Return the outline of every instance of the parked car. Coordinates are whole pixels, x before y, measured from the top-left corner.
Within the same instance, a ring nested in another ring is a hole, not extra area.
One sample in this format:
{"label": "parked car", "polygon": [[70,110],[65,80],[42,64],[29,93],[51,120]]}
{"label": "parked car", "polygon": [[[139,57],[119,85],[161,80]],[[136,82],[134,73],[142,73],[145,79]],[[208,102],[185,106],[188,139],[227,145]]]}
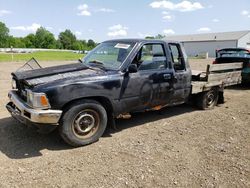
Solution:
{"label": "parked car", "polygon": [[[200,78],[200,72],[196,72],[192,82],[192,73],[183,46],[178,42],[158,40],[124,39],[122,40],[114,40],[103,42],[85,56],[79,63],[45,68],[40,68],[36,61],[32,61],[36,65],[34,70],[27,70],[27,67],[34,67],[29,64],[16,72],[12,73],[13,79],[13,89],[8,94],[10,101],[6,106],[11,115],[24,124],[30,124],[41,128],[48,126],[55,128],[59,128],[62,138],[69,144],[73,146],[80,146],[92,143],[98,140],[104,132],[108,124],[115,126],[114,119],[132,112],[154,110],[158,110],[164,107],[182,104],[186,102],[191,98],[195,98],[200,109],[212,109],[217,103],[220,96],[223,96],[223,90],[225,86],[238,83],[241,79],[241,72],[234,74],[231,79],[227,79],[232,73],[218,75],[218,73],[210,74],[212,68],[205,77]],[[242,64],[234,65],[234,69],[242,69]]]}
{"label": "parked car", "polygon": [[249,50],[245,48],[225,48],[216,51],[216,58],[214,62],[214,64],[232,63],[239,62],[243,62],[242,78],[243,82],[250,82],[250,50]]}

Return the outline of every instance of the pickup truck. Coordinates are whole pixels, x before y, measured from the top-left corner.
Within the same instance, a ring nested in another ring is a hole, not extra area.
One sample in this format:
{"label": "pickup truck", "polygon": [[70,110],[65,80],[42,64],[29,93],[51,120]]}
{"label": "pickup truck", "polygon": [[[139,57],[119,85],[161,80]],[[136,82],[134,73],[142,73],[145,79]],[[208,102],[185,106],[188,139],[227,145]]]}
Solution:
{"label": "pickup truck", "polygon": [[29,125],[33,125],[39,128],[47,127],[54,128],[58,127],[61,137],[69,144],[73,146],[83,146],[97,141],[103,134],[108,124],[115,126],[115,118],[120,118],[127,114],[140,111],[159,110],[164,107],[177,105],[185,103],[193,99],[201,109],[212,109],[218,102],[223,100],[223,91],[226,86],[241,83],[241,72],[242,64],[218,65],[209,65],[206,72],[200,71],[193,71],[193,76],[190,68],[187,57],[182,45],[178,42],[158,40],[126,39],[122,40],[112,40],[103,42],[90,52],[81,60],[77,63],[65,65],[43,68],[39,66],[33,67],[32,70],[19,70],[12,73],[13,79],[13,88],[8,95],[10,101],[6,106],[11,115],[24,124]]}

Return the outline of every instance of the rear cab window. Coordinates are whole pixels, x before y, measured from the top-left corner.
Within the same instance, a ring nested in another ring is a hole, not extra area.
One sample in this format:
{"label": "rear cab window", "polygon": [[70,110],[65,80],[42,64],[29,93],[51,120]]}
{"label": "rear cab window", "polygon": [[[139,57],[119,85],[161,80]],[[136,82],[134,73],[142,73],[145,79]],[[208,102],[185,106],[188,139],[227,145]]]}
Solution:
{"label": "rear cab window", "polygon": [[186,69],[185,64],[185,63],[181,49],[180,44],[174,43],[170,43],[169,46],[170,51],[172,58],[173,63],[175,71],[182,71]]}

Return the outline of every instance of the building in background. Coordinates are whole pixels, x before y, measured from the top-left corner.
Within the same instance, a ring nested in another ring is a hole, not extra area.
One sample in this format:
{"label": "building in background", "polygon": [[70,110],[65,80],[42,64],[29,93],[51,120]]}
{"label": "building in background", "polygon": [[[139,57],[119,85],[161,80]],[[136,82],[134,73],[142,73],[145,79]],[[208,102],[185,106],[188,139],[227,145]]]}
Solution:
{"label": "building in background", "polygon": [[250,50],[250,30],[246,31],[225,32],[217,33],[196,34],[190,35],[181,35],[169,36],[165,38],[168,40],[172,40],[179,41],[184,45],[186,52],[188,56],[198,56],[201,54],[208,54],[209,57],[215,57],[215,50],[218,49],[231,47],[233,48],[238,47],[249,48]]}

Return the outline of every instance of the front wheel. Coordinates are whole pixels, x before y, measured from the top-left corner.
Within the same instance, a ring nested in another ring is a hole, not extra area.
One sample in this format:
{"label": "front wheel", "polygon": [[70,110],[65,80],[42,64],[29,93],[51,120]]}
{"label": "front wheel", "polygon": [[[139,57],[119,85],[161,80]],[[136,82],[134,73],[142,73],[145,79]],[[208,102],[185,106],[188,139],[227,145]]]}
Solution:
{"label": "front wheel", "polygon": [[99,103],[95,101],[91,100],[82,100],[72,104],[64,114],[61,121],[60,130],[60,134],[64,140],[69,144],[76,147],[85,145],[90,144],[97,141],[101,137],[105,130],[107,125],[107,114],[105,108]]}
{"label": "front wheel", "polygon": [[211,90],[198,94],[197,102],[197,106],[202,109],[204,110],[213,109],[215,105],[216,106],[218,102],[219,94],[218,94],[219,92],[217,88],[212,88]]}

